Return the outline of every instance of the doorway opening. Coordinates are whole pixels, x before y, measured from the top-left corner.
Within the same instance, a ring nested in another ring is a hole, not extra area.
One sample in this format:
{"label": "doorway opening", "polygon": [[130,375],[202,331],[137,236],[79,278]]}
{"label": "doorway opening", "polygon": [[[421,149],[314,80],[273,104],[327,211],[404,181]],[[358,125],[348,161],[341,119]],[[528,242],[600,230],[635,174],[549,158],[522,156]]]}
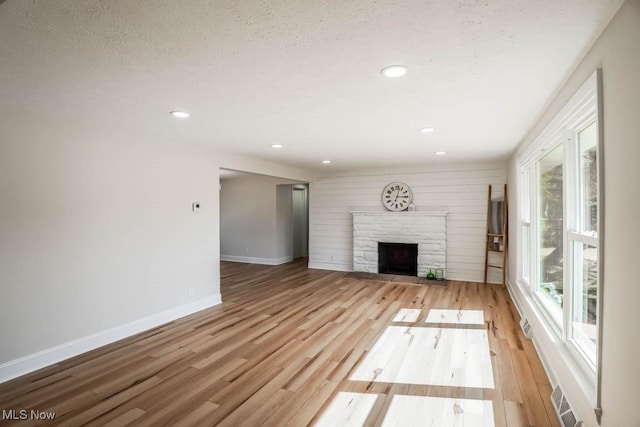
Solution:
{"label": "doorway opening", "polygon": [[309,201],[307,184],[296,184],[292,186],[292,258],[295,259],[303,257],[308,257],[308,242],[309,226],[308,222],[309,210],[308,205]]}

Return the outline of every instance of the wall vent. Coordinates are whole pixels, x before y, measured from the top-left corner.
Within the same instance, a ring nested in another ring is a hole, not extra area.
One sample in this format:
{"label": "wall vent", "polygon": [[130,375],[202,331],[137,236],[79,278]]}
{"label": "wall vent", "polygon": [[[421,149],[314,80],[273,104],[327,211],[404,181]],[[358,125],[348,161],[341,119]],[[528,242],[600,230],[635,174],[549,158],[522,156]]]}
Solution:
{"label": "wall vent", "polygon": [[520,322],[520,325],[524,334],[526,338],[531,339],[532,337],[532,329],[530,324],[526,318],[522,318]]}
{"label": "wall vent", "polygon": [[563,427],[582,427],[583,422],[577,420],[571,408],[569,403],[564,395],[558,383],[554,388],[550,398],[559,420]]}

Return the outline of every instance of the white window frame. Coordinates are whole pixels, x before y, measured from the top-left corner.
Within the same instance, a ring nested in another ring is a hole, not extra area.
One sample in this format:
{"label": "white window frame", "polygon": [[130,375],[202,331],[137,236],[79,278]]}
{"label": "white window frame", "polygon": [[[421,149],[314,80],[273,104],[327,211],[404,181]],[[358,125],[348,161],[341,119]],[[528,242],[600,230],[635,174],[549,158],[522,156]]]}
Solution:
{"label": "white window frame", "polygon": [[[602,319],[603,270],[602,243],[603,238],[602,179],[602,134],[601,85],[600,70],[597,70],[583,85],[549,124],[517,158],[517,167],[520,221],[518,231],[521,243],[523,242],[524,228],[529,226],[529,254],[530,276],[528,281],[524,274],[523,257],[525,253],[521,248],[517,258],[518,284],[532,297],[538,312],[554,335],[566,346],[576,363],[593,381],[597,390],[597,401],[599,406],[599,390]],[[560,318],[545,306],[546,301],[539,296],[539,259],[537,251],[538,229],[538,214],[537,161],[560,144],[564,146],[563,171],[563,257],[564,261],[563,282],[563,306]],[[596,362],[594,363],[572,337],[573,281],[580,278],[574,276],[574,242],[584,243],[598,248],[597,340],[596,349]],[[596,236],[581,232],[579,213],[579,149],[576,136],[582,130],[595,121],[597,125],[598,175],[598,232]]]}
{"label": "white window frame", "polygon": [[[519,193],[521,196],[519,202],[520,221],[519,228],[521,247],[524,247],[525,242],[524,235],[524,230],[528,229],[528,240],[529,246],[526,251],[529,256],[529,260],[524,260],[521,255],[518,260],[518,273],[519,283],[527,289],[530,289],[531,283],[532,268],[531,261],[531,239],[532,233],[531,229],[530,208],[530,190],[531,186],[530,167],[523,167],[519,174]],[[525,272],[525,262],[528,267],[528,276]]]}

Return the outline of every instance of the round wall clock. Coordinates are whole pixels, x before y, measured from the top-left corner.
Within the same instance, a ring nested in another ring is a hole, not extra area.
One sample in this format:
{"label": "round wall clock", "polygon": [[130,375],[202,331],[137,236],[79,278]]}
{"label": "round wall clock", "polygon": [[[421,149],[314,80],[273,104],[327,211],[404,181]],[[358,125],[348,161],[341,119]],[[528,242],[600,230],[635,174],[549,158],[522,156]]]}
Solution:
{"label": "round wall clock", "polygon": [[387,209],[391,211],[401,211],[407,209],[411,202],[413,197],[412,192],[408,185],[401,182],[393,182],[386,186],[382,194],[382,202]]}

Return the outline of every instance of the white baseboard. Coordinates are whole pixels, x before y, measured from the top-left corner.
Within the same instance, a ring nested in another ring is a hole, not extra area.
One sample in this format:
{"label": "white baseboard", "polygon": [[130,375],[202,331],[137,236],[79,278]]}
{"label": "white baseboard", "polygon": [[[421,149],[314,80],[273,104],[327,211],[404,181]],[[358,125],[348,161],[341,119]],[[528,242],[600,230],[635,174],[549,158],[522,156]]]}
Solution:
{"label": "white baseboard", "polygon": [[522,313],[524,313],[523,308],[519,299],[519,295],[515,294],[514,286],[517,286],[508,278],[506,278],[506,286],[508,293],[512,300],[517,311],[520,316],[520,318],[527,317]]}
{"label": "white baseboard", "polygon": [[150,316],[91,335],[4,363],[0,365],[0,383],[4,382],[92,350],[183,317],[214,306],[222,302],[220,293],[215,295],[161,312]]}
{"label": "white baseboard", "polygon": [[280,265],[289,262],[293,260],[293,256],[288,256],[280,258],[270,258],[248,257],[228,255],[220,255],[220,260],[225,261],[256,264],[269,265]]}
{"label": "white baseboard", "polygon": [[[535,315],[527,315],[527,313],[532,313],[530,310],[531,302],[527,301],[527,297],[523,295],[522,290],[517,288],[518,285],[508,278],[507,279],[507,291],[521,319],[523,318],[527,318],[533,331],[532,342],[545,371],[545,372],[553,385],[557,382],[557,376],[552,368],[553,366],[547,354],[543,350],[540,343],[540,338],[538,332],[549,335],[547,331],[543,331],[542,328],[537,327],[540,322],[539,316]],[[525,306],[526,303],[529,307]]]}
{"label": "white baseboard", "polygon": [[329,263],[315,262],[309,261],[308,268],[312,269],[316,269],[336,271],[352,272],[353,270],[352,265],[348,264],[340,263]]}
{"label": "white baseboard", "polygon": [[551,330],[533,299],[532,295],[528,293],[515,281],[507,280],[507,289],[521,317],[525,317],[529,320],[533,333],[532,342],[544,369],[552,385],[561,384],[564,394],[571,403],[571,407],[578,418],[583,420],[586,425],[597,425],[593,410],[595,403],[595,380],[588,375],[578,363],[570,351],[568,345],[562,343]]}
{"label": "white baseboard", "polygon": [[470,282],[475,283],[482,283],[484,278],[480,277],[473,277],[469,275],[452,273],[453,274],[446,274],[445,280],[446,279],[452,281]]}

